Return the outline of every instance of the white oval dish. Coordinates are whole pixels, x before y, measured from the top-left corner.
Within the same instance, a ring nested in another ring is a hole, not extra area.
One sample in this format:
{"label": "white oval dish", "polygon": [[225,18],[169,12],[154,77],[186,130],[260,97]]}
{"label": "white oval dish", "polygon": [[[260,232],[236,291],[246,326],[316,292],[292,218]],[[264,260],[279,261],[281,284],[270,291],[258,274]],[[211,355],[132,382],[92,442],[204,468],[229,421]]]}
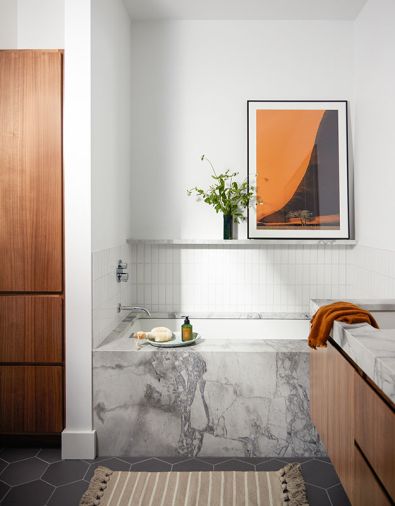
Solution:
{"label": "white oval dish", "polygon": [[170,341],[164,342],[156,342],[151,340],[147,340],[148,343],[154,347],[165,348],[179,347],[188,346],[197,343],[201,338],[200,334],[193,332],[193,336],[191,340],[187,341],[182,341],[180,332],[173,332],[173,337]]}

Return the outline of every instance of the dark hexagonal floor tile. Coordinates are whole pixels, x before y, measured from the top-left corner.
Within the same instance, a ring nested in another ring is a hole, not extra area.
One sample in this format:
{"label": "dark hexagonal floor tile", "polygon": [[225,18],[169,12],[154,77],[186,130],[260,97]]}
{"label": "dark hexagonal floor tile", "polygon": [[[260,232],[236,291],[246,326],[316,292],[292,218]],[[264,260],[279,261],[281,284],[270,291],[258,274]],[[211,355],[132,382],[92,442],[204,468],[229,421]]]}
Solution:
{"label": "dark hexagonal floor tile", "polygon": [[24,460],[15,462],[11,464],[5,469],[1,475],[1,480],[11,486],[23,484],[40,478],[46,469],[48,465],[44,462],[34,457]]}
{"label": "dark hexagonal floor tile", "polygon": [[172,466],[168,463],[155,458],[151,458],[146,460],[132,465],[130,471],[137,471],[158,472],[171,471]]}
{"label": "dark hexagonal floor tile", "polygon": [[114,471],[130,471],[130,464],[122,460],[113,457],[113,458],[92,464],[90,466],[88,470],[83,477],[85,480],[89,481],[93,475],[95,469],[100,466],[106,467]]}
{"label": "dark hexagonal floor tile", "polygon": [[215,465],[214,468],[215,471],[253,471],[255,470],[255,466],[251,464],[239,460],[233,459],[226,461]]}
{"label": "dark hexagonal floor tile", "polygon": [[310,484],[306,484],[306,489],[308,502],[310,506],[332,506],[328,496],[325,490],[314,486]]}
{"label": "dark hexagonal floor tile", "polygon": [[314,460],[314,458],[312,457],[276,457],[276,459],[281,461],[285,463],[285,464],[292,463],[300,463],[300,464],[308,462]]}
{"label": "dark hexagonal floor tile", "polygon": [[54,489],[55,488],[40,480],[38,480],[11,488],[9,492],[1,503],[4,506],[16,506],[28,504],[31,506],[42,506],[46,504]]}
{"label": "dark hexagonal floor tile", "polygon": [[8,464],[7,462],[0,459],[0,476],[2,472],[5,468],[6,468]]}
{"label": "dark hexagonal floor tile", "polygon": [[175,471],[182,471],[186,472],[197,471],[213,471],[213,464],[210,464],[206,462],[196,459],[192,459],[178,463],[173,464],[173,466],[172,470]]}
{"label": "dark hexagonal floor tile", "polygon": [[302,470],[305,481],[311,484],[316,485],[323,488],[328,488],[334,485],[339,483],[339,479],[332,465],[319,460],[314,460],[309,462],[302,464]]}
{"label": "dark hexagonal floor tile", "polygon": [[330,498],[331,502],[333,506],[351,506],[351,504],[341,484],[335,486],[328,489],[327,492]]}
{"label": "dark hexagonal floor tile", "polygon": [[48,468],[42,477],[44,480],[53,485],[58,486],[73,482],[75,481],[82,480],[90,464],[79,460],[65,460],[57,463],[50,464]]}
{"label": "dark hexagonal floor tile", "polygon": [[286,465],[282,461],[275,459],[271,459],[271,460],[258,464],[255,466],[257,471],[276,471],[280,469]]}
{"label": "dark hexagonal floor tile", "polygon": [[38,453],[39,449],[37,448],[4,448],[0,455],[0,458],[5,461],[11,463],[21,460],[33,457]]}
{"label": "dark hexagonal floor tile", "polygon": [[[170,464],[173,464],[188,460],[192,459],[190,458],[192,457],[184,456],[177,456],[165,457],[159,456],[157,457],[161,460]],[[143,460],[143,458],[140,458],[140,460]]]}
{"label": "dark hexagonal floor tile", "polygon": [[77,482],[66,485],[61,486],[57,488],[51,497],[48,503],[47,502],[48,506],[78,506],[81,498],[83,494],[88,488],[88,484],[84,481],[77,481]]}
{"label": "dark hexagonal floor tile", "polygon": [[111,456],[100,456],[102,457],[97,457],[94,459],[82,459],[86,462],[89,463],[89,464],[98,462],[112,458]]}
{"label": "dark hexagonal floor tile", "polygon": [[2,482],[0,482],[0,504],[5,495],[8,491],[11,488],[8,485]]}
{"label": "dark hexagonal floor tile", "polygon": [[238,460],[241,461],[254,465],[258,464],[262,462],[271,460],[276,457],[234,457]]}
{"label": "dark hexagonal floor tile", "polygon": [[213,465],[221,463],[231,459],[230,457],[202,457],[198,456],[200,457],[196,457],[200,460],[208,463]]}
{"label": "dark hexagonal floor tile", "polygon": [[47,448],[40,450],[40,451],[37,456],[39,458],[47,462],[48,463],[54,463],[62,460],[61,455],[61,449],[59,448]]}
{"label": "dark hexagonal floor tile", "polygon": [[316,457],[316,459],[327,463],[331,463],[330,458],[328,457]]}
{"label": "dark hexagonal floor tile", "polygon": [[[116,458],[132,465],[148,460],[155,457],[127,457],[125,457],[121,456]],[[167,458],[157,457],[162,460],[167,462]],[[93,463],[100,462],[100,460],[95,460],[90,462]],[[108,460],[113,458],[115,457],[106,457],[108,458],[102,460]]]}

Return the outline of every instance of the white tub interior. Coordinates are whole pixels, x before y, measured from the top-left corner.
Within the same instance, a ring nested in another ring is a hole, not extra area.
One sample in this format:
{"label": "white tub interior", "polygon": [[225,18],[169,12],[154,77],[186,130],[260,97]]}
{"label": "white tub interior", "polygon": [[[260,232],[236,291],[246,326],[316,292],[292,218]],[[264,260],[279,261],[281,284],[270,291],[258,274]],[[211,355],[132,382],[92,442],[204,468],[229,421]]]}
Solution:
{"label": "white tub interior", "polygon": [[[198,333],[205,339],[223,338],[228,339],[306,339],[309,332],[310,322],[306,319],[245,319],[211,318],[190,319],[193,326],[193,331]],[[145,319],[137,319],[133,322],[128,330],[132,333],[142,330],[149,331],[154,327],[163,326],[168,328],[173,331],[180,331],[183,323],[183,319],[169,318],[155,318]]]}

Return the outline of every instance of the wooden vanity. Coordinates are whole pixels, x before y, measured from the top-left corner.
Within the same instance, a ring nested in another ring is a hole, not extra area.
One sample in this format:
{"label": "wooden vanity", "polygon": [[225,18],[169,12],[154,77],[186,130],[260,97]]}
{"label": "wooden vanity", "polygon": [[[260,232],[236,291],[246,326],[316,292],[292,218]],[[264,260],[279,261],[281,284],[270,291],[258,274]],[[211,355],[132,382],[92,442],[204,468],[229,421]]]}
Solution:
{"label": "wooden vanity", "polygon": [[351,503],[356,506],[384,506],[394,504],[395,496],[395,424],[394,403],[365,374],[334,341],[330,340],[326,349],[310,350],[310,376],[311,416]]}

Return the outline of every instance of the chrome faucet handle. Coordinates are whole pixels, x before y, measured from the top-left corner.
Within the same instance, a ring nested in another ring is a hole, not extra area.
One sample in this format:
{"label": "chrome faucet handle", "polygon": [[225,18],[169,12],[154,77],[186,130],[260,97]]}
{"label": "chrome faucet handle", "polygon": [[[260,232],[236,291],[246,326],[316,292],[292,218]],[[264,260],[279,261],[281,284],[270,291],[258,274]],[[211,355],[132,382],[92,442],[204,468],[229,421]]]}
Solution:
{"label": "chrome faucet handle", "polygon": [[117,266],[116,273],[116,277],[118,282],[127,282],[129,278],[129,274],[126,271],[128,264],[120,259]]}

